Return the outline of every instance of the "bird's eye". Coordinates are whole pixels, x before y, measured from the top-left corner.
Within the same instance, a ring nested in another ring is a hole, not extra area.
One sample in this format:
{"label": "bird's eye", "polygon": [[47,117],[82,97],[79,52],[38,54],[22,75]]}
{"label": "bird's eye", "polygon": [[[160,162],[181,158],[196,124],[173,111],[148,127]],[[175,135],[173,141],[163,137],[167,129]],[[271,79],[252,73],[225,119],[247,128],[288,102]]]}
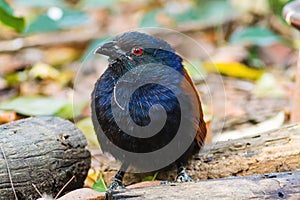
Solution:
{"label": "bird's eye", "polygon": [[134,54],[137,56],[138,56],[142,55],[143,51],[143,49],[138,47],[135,48],[134,47],[132,51],[133,53]]}

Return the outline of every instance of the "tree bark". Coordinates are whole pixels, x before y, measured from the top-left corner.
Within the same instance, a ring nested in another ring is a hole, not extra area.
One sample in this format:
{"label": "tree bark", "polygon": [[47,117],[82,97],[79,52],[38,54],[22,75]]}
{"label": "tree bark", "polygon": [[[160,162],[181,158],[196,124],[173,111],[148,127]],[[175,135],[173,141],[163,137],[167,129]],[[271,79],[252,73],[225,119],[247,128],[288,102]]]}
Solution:
{"label": "tree bark", "polygon": [[[113,192],[111,199],[133,199],[137,200],[172,199],[182,200],[189,199],[219,199],[226,200],[237,199],[241,200],[252,199],[300,199],[300,171],[294,171],[296,172],[277,173],[266,175],[260,175],[244,177],[238,177],[222,179],[203,181],[195,183],[190,183],[163,185],[151,187],[146,187],[120,190]],[[99,193],[98,199],[104,196]]]}
{"label": "tree bark", "polygon": [[294,124],[275,130],[239,139],[232,140],[224,142],[219,142],[206,145],[197,157],[190,162],[188,172],[196,179],[203,179],[220,178],[232,176],[243,176],[248,175],[269,173],[290,171],[299,170],[300,168],[300,124]]}
{"label": "tree bark", "polygon": [[68,181],[72,179],[71,183],[63,190],[66,191],[82,187],[90,166],[91,158],[89,151],[86,149],[87,143],[85,138],[81,132],[75,125],[68,121],[54,117],[40,117],[21,120],[0,126],[0,199],[29,199],[35,199],[41,196],[37,191],[43,194],[47,194],[54,197],[63,187]]}

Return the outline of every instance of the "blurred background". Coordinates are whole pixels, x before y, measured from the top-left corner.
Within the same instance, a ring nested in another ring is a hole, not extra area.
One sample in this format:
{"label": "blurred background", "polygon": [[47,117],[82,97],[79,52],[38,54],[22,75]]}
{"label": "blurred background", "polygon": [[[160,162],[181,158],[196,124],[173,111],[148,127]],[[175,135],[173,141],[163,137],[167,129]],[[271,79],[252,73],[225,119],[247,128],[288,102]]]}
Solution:
{"label": "blurred background", "polygon": [[[94,82],[106,68],[107,62],[105,57],[90,59],[92,51],[103,41],[122,32],[139,28],[156,27],[151,34],[166,39],[188,60],[185,64],[195,83],[203,101],[206,120],[211,132],[208,142],[236,138],[279,127],[288,122],[291,109],[291,99],[294,89],[296,65],[300,40],[297,31],[286,24],[282,17],[282,9],[288,0],[164,0],[138,0],[134,1],[124,0],[49,0],[45,1],[35,0],[0,0],[0,124],[31,116],[59,116],[72,121],[83,131],[89,143],[89,147],[97,161],[94,160],[92,168],[95,172],[103,169],[103,161],[90,119],[89,98]],[[168,28],[191,37],[203,50],[197,50],[181,37],[170,37],[166,30],[158,28]],[[91,186],[98,175],[90,175],[91,180],[86,184]],[[74,88],[76,89],[73,102]],[[209,91],[205,85],[209,84]]]}

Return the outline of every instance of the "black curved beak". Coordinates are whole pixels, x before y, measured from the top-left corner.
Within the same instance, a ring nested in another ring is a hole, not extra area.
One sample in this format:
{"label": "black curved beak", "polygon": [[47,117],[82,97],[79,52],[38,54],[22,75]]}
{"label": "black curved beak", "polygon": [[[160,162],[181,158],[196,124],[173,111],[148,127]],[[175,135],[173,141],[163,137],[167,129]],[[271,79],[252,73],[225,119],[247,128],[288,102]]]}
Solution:
{"label": "black curved beak", "polygon": [[126,56],[126,53],[123,51],[118,47],[116,42],[114,41],[110,41],[112,42],[108,42],[103,44],[99,47],[96,49],[94,53],[96,53],[108,56],[113,59],[120,58],[120,56]]}
{"label": "black curved beak", "polygon": [[94,53],[96,53],[104,55],[110,56],[111,53],[115,48],[116,50],[115,46],[116,48],[116,43],[112,41],[113,42],[108,42],[103,44],[99,47],[96,49]]}

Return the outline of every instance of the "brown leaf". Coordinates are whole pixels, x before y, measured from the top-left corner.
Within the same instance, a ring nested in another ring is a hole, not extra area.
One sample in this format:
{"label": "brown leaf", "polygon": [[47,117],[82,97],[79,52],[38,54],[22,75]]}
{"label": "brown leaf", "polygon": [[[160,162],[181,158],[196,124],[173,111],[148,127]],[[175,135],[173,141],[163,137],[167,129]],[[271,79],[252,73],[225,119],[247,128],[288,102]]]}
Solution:
{"label": "brown leaf", "polygon": [[12,111],[0,111],[0,124],[8,123],[20,119],[20,118],[17,114],[16,112]]}
{"label": "brown leaf", "polygon": [[24,65],[19,61],[14,58],[14,56],[7,54],[4,54],[0,55],[0,74],[5,74],[16,71],[17,70],[24,68]]}
{"label": "brown leaf", "polygon": [[45,52],[45,62],[53,66],[57,66],[62,65],[66,63],[69,63],[77,59],[80,54],[80,51],[74,48],[70,47],[54,47],[47,49]]}

